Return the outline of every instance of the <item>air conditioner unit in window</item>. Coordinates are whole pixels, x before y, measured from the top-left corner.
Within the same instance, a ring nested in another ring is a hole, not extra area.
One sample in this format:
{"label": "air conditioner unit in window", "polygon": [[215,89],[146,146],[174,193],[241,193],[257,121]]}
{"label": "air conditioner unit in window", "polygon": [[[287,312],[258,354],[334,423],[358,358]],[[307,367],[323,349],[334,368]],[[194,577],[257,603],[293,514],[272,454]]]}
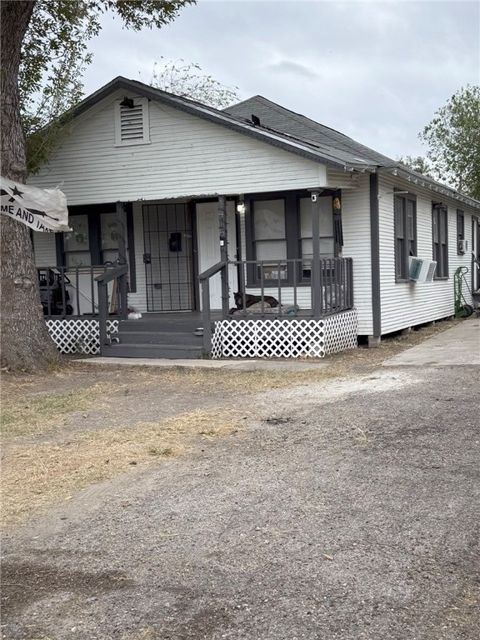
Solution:
{"label": "air conditioner unit in window", "polygon": [[468,248],[468,241],[464,239],[458,241],[458,254],[464,254],[467,252]]}
{"label": "air conditioner unit in window", "polygon": [[433,279],[437,264],[438,262],[414,257],[409,257],[409,279],[415,282],[431,282]]}

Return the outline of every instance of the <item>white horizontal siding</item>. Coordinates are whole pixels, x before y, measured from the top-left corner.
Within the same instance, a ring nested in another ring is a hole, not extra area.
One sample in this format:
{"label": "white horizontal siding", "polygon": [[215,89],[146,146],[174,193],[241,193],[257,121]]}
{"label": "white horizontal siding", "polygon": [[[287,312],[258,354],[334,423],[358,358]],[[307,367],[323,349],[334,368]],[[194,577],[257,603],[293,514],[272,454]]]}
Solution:
{"label": "white horizontal siding", "polygon": [[43,188],[61,184],[70,205],[145,199],[162,199],[212,194],[237,194],[321,186],[326,184],[326,167],[322,165],[202,119],[154,102],[149,102],[150,128],[150,143],[127,146],[115,146],[114,105],[119,92],[79,117],[70,125],[71,129],[63,143],[53,154],[48,164],[36,175],[30,178],[30,183]]}
{"label": "white horizontal siding", "polygon": [[[382,335],[408,327],[446,317],[454,313],[454,292],[453,275],[457,267],[463,265],[471,269],[471,209],[453,200],[393,177],[380,176],[379,183],[380,248],[381,282]],[[395,283],[395,257],[393,195],[393,189],[408,190],[417,195],[417,253],[420,258],[432,259],[432,201],[441,201],[448,206],[448,235],[449,279],[423,283]],[[465,212],[465,234],[469,244],[469,251],[463,256],[457,255],[457,231],[456,220],[457,208]],[[470,303],[472,299],[464,286],[465,296]],[[467,277],[470,285],[471,276],[469,272]]]}
{"label": "white horizontal siding", "polygon": [[342,216],[344,243],[342,257],[351,257],[353,261],[354,304],[358,311],[358,335],[371,335],[373,331],[372,301],[371,262],[370,218],[369,175],[363,175],[358,179],[356,188],[351,190],[347,189],[342,189]]}
{"label": "white horizontal siding", "polygon": [[40,267],[53,266],[57,266],[57,264],[55,233],[47,233],[33,232],[33,242],[35,262],[36,266]]}

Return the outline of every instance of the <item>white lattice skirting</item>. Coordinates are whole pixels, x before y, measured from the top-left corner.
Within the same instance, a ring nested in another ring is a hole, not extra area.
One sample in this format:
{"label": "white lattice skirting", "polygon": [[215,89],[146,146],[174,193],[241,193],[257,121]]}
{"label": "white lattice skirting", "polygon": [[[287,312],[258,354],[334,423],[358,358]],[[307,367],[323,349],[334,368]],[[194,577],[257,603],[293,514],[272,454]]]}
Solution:
{"label": "white lattice skirting", "polygon": [[[80,353],[94,355],[100,353],[99,325],[99,321],[95,319],[49,319],[46,322],[50,335],[61,353],[67,354]],[[107,320],[107,333],[115,333],[118,331],[118,320]]]}
{"label": "white lattice skirting", "polygon": [[357,310],[353,309],[318,320],[311,319],[241,320],[225,320],[216,322],[212,343],[212,358],[224,358],[228,357],[241,358],[322,358],[329,354],[356,348],[358,331]]}

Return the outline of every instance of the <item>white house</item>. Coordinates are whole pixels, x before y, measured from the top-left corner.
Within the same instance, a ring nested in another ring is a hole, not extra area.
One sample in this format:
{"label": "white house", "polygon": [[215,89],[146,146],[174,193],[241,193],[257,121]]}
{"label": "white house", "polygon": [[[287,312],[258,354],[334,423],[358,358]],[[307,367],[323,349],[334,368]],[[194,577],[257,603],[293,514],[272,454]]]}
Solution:
{"label": "white house", "polygon": [[[209,310],[216,320],[213,355],[319,355],[348,346],[359,336],[367,336],[372,345],[384,335],[454,314],[454,270],[465,266],[464,302],[471,304],[471,290],[480,289],[480,276],[471,253],[480,256],[480,203],[413,171],[338,132],[258,96],[222,111],[119,77],[81,102],[50,162],[28,181],[43,188],[60,185],[67,196],[72,234],[33,234],[37,267],[54,267],[68,278],[69,304],[53,303],[52,280],[42,270],[45,308],[51,328],[60,317],[64,324],[98,318],[99,302],[95,277],[105,271],[104,264],[118,266],[118,258],[129,265],[122,275],[110,266],[109,311],[119,311],[123,281],[128,280],[128,306],[143,314],[142,320],[120,320],[118,344],[102,345],[104,354],[135,355],[197,355],[203,344],[192,329],[203,325],[209,347]],[[410,264],[412,255],[437,265],[424,282],[411,280]],[[237,313],[227,313],[235,305],[234,292],[260,296],[260,302],[246,309],[251,300],[242,295]],[[271,308],[265,296],[272,296],[279,304]]]}

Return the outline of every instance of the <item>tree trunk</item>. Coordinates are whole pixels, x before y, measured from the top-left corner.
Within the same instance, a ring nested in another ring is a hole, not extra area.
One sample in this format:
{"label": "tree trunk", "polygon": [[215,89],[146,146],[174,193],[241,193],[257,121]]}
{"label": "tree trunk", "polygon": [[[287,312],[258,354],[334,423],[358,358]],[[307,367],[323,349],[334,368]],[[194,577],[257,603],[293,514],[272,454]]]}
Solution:
{"label": "tree trunk", "polygon": [[[1,262],[0,266],[1,308],[2,366],[15,371],[23,370],[30,371],[47,368],[59,360],[58,352],[47,331],[40,300],[37,275],[34,262],[33,249],[29,227],[2,214],[0,221]],[[1,70],[0,93],[1,129],[1,167],[3,176],[22,183],[26,181],[25,141],[20,117],[18,79],[22,42],[30,21],[35,1],[1,0],[0,5],[1,33]]]}

